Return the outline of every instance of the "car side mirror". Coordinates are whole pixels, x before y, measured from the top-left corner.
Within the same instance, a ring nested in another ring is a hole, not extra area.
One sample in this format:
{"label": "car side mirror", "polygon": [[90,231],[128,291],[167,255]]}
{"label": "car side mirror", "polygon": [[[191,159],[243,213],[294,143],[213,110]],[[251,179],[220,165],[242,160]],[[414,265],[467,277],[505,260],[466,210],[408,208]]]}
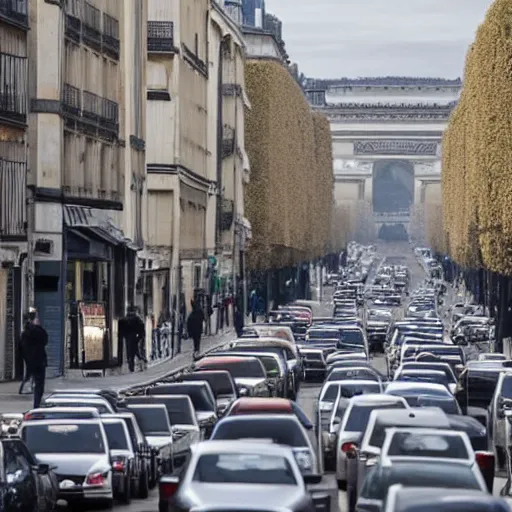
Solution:
{"label": "car side mirror", "polygon": [[318,474],[306,474],[302,476],[306,485],[315,485],[321,483],[322,479],[322,475]]}
{"label": "car side mirror", "polygon": [[50,469],[50,465],[48,464],[39,464],[37,467],[37,472],[40,474],[45,475],[49,473]]}

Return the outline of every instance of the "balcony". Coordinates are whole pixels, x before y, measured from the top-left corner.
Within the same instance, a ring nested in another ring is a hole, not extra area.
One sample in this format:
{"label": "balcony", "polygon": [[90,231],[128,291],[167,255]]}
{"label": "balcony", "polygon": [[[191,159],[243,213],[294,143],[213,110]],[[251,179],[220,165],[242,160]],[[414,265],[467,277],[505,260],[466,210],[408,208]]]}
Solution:
{"label": "balcony", "polygon": [[81,97],[81,90],[75,87],[68,84],[64,84],[62,94],[62,108],[64,113],[70,115],[77,117],[80,117],[81,113],[82,98]]}
{"label": "balcony", "polygon": [[28,28],[28,0],[0,0],[0,19],[14,25],[24,29]]}
{"label": "balcony", "polygon": [[120,51],[119,24],[118,20],[105,13],[103,15],[103,24],[102,47],[104,53],[115,59],[119,59]]}
{"label": "balcony", "polygon": [[79,0],[67,0],[65,7],[65,33],[66,37],[77,43],[79,43],[81,39],[82,27],[82,20],[83,3]]}
{"label": "balcony", "polygon": [[176,53],[178,51],[174,44],[174,23],[171,21],[148,21],[147,28],[147,45],[148,53],[150,54],[154,53],[159,54]]}
{"label": "balcony", "polygon": [[87,2],[84,2],[84,6],[83,11],[84,15],[82,33],[82,39],[84,43],[92,48],[101,52],[102,48],[101,18],[101,11]]}
{"label": "balcony", "polygon": [[26,179],[27,167],[25,162],[10,161],[0,157],[0,239],[5,238],[17,238],[26,236],[26,212],[25,208],[26,200]]}
{"label": "balcony", "polygon": [[3,121],[15,124],[26,124],[27,116],[27,60],[26,58],[0,52],[0,117]]}

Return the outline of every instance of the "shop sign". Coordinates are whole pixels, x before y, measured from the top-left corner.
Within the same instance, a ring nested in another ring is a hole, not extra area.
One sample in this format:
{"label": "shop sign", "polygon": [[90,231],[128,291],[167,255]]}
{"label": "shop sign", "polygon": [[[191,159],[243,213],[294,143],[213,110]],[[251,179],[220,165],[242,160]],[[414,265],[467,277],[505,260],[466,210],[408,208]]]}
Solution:
{"label": "shop sign", "polygon": [[107,327],[105,305],[104,303],[79,302],[80,332],[80,342],[82,357],[82,363],[88,363],[92,361],[103,361],[104,357],[103,341]]}

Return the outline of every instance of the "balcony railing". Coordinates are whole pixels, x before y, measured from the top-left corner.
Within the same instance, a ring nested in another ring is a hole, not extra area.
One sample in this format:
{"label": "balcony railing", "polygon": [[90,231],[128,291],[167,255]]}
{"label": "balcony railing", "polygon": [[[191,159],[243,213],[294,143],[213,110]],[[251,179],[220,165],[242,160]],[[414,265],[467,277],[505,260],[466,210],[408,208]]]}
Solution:
{"label": "balcony railing", "polygon": [[82,30],[83,4],[82,0],[67,0],[65,10],[65,30],[66,36],[76,42],[80,42]]}
{"label": "balcony railing", "polygon": [[147,47],[149,53],[173,53],[177,51],[174,45],[174,23],[171,21],[148,21],[147,28]]}
{"label": "balcony railing", "polygon": [[118,20],[109,15],[105,13],[103,15],[103,29],[102,44],[103,52],[118,60],[120,51],[119,26]]}
{"label": "balcony railing", "polygon": [[101,98],[101,111],[100,122],[101,126],[107,130],[112,131],[118,131],[119,121],[119,107],[117,103],[113,101],[109,100],[105,98]]}
{"label": "balcony railing", "polygon": [[62,106],[64,112],[73,116],[78,117],[81,115],[82,105],[81,90],[75,87],[68,84],[64,84],[62,94]]}
{"label": "balcony railing", "polygon": [[19,123],[25,123],[27,118],[27,60],[26,58],[0,52],[0,117],[12,121]]}
{"label": "balcony railing", "polygon": [[101,30],[101,11],[87,2],[84,2],[83,14],[84,12],[83,23],[82,38],[85,44],[101,52],[102,37]]}
{"label": "balcony railing", "polygon": [[28,26],[28,0],[0,0],[0,18],[8,22],[12,23],[26,27]]}
{"label": "balcony railing", "polygon": [[26,213],[25,209],[26,199],[26,191],[27,179],[26,175],[27,169],[26,163],[22,162],[11,161],[0,158],[0,238],[5,237],[17,237],[26,235]]}

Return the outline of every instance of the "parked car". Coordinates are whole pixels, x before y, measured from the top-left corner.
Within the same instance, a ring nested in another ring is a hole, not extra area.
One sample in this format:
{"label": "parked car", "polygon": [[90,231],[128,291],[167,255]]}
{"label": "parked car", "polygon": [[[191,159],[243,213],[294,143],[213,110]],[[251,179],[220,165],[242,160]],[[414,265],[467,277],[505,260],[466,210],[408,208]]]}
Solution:
{"label": "parked car", "polygon": [[42,405],[44,407],[93,407],[97,409],[100,414],[113,413],[116,411],[107,400],[101,397],[92,395],[61,395],[53,394],[52,396],[44,399]]}
{"label": "parked car", "polygon": [[99,503],[107,507],[111,507],[113,502],[113,493],[112,470],[108,441],[101,419],[73,420],[61,420],[39,420],[23,422],[20,431],[21,437],[39,464],[45,464],[49,467],[54,466],[59,484],[59,498],[67,501],[68,505],[77,507],[92,503]]}
{"label": "parked car", "polygon": [[187,382],[190,381],[205,381],[209,383],[215,398],[217,407],[217,415],[221,418],[227,409],[237,398],[236,384],[229,372],[220,370],[222,371],[198,371],[180,376],[179,380]]}
{"label": "parked car", "polygon": [[[170,395],[188,395],[194,407],[202,439],[208,439],[214,426],[218,419],[216,401],[211,388],[207,381],[197,381],[195,382],[181,382],[159,385],[147,389],[147,396]],[[188,413],[186,423],[180,422],[182,424],[191,424]],[[174,421],[179,421],[177,417]]]}
{"label": "parked car", "polygon": [[322,478],[317,475],[302,476],[291,450],[287,447],[258,443],[231,441],[208,441],[195,446],[188,466],[182,475],[164,475],[160,481],[159,512],[203,510],[240,510],[240,504],[247,503],[257,504],[259,510],[284,510],[292,512],[315,512],[314,502],[306,487],[306,482],[316,483]]}
{"label": "parked car", "polygon": [[196,362],[194,366],[194,370],[224,370],[229,371],[236,383],[239,396],[269,396],[269,390],[267,384],[265,369],[263,365],[259,359],[252,357],[217,356],[213,357],[204,358]]}

